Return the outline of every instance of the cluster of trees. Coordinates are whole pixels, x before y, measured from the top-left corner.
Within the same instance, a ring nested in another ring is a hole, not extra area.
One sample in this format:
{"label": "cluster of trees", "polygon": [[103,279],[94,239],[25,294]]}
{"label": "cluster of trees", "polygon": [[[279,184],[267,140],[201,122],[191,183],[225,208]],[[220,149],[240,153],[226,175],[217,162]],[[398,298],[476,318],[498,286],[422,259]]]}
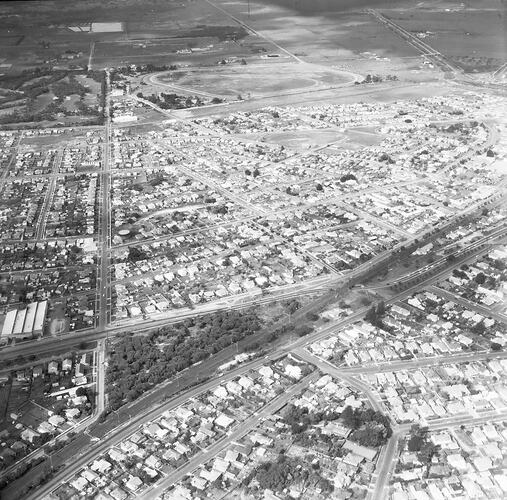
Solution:
{"label": "cluster of trees", "polygon": [[370,323],[374,326],[381,328],[385,327],[384,326],[382,319],[385,314],[385,305],[383,301],[380,301],[376,306],[372,306],[367,312],[364,319]]}
{"label": "cluster of trees", "polygon": [[8,474],[4,475],[0,480],[0,490],[2,490],[10,483],[21,477],[28,471],[39,464],[45,461],[45,457],[37,457],[31,461],[22,463],[13,471]]}
{"label": "cluster of trees", "polygon": [[393,164],[394,162],[390,155],[385,152],[383,152],[383,153],[379,155],[378,160],[381,162],[386,162],[390,164]]}
{"label": "cluster of trees", "polygon": [[293,434],[299,434],[304,432],[311,426],[316,425],[323,421],[330,421],[338,419],[341,415],[339,412],[331,411],[321,412],[310,412],[308,408],[304,407],[300,407],[290,404],[287,407],[283,415],[283,420],[285,424],[289,425]]}
{"label": "cluster of trees", "polygon": [[148,259],[148,255],[142,248],[133,246],[130,246],[128,255],[127,260],[134,263],[140,261],[146,260]]}
{"label": "cluster of trees", "polygon": [[[3,125],[13,123],[24,123],[46,121],[55,121],[57,117],[55,111],[55,107],[51,106],[47,106],[44,110],[37,112],[31,112],[28,110],[22,111],[18,111],[0,116],[0,125]],[[56,112],[59,112],[59,107],[58,109]]]}
{"label": "cluster of trees", "polygon": [[288,323],[272,331],[264,338],[262,342],[256,341],[249,344],[242,349],[246,352],[251,352],[256,351],[262,348],[267,344],[271,343],[275,341],[284,335],[290,332],[298,337],[302,337],[307,335],[313,331],[313,328],[307,325],[300,325],[296,327]]}
{"label": "cluster of trees", "polygon": [[362,408],[354,409],[349,406],[347,406],[341,415],[344,424],[353,430],[350,439],[364,446],[371,447],[379,447],[386,443],[388,439],[392,436],[392,428],[389,418],[385,415],[370,408]]}
{"label": "cluster of trees", "polygon": [[299,192],[298,188],[296,188],[293,186],[288,186],[285,191],[286,193],[292,196],[298,196]]}
{"label": "cluster of trees", "polygon": [[468,278],[468,276],[463,270],[459,269],[455,269],[452,271],[452,275],[457,278],[467,280]]}
{"label": "cluster of trees", "polygon": [[[34,88],[37,86],[41,86],[51,81],[56,81],[64,77],[67,73],[67,71],[61,70],[54,70],[49,67],[44,68],[42,67],[38,67],[31,69],[22,71],[20,74],[8,74],[0,76],[0,87],[17,90],[23,87],[23,91],[28,88]],[[48,77],[47,79],[42,80],[29,84],[27,83],[37,78]]]}
{"label": "cluster of trees", "polygon": [[428,429],[419,427],[418,425],[413,425],[410,436],[407,442],[407,449],[411,452],[415,452],[419,461],[424,465],[429,467],[431,463],[433,456],[438,455],[439,451],[439,447],[428,440]]}
{"label": "cluster of trees", "polygon": [[296,299],[290,299],[283,303],[283,305],[289,314],[294,314],[301,307],[301,303]]}
{"label": "cluster of trees", "polygon": [[77,78],[73,75],[69,75],[67,80],[62,79],[54,84],[52,87],[52,91],[59,100],[63,100],[67,96],[74,95],[79,95],[82,99],[89,90],[75,79]]}
{"label": "cluster of trees", "polygon": [[333,485],[326,479],[321,476],[318,464],[310,466],[304,460],[288,457],[282,451],[276,461],[268,461],[261,464],[249,475],[245,478],[244,483],[246,485],[250,484],[253,479],[258,482],[260,489],[269,489],[275,492],[281,492],[287,488],[297,486],[303,491],[310,485],[320,488],[323,494],[330,493],[333,491]]}
{"label": "cluster of trees", "polygon": [[[392,430],[389,418],[383,414],[370,408],[354,409],[348,405],[341,413],[336,411],[316,412],[311,412],[306,408],[289,405],[283,415],[283,422],[290,426],[292,433],[296,435],[302,434],[311,426],[324,422],[341,419],[344,425],[353,430],[350,436],[351,440],[355,441],[364,446],[373,447],[378,447],[383,445],[392,434]],[[337,454],[333,451],[333,455]]]}
{"label": "cluster of trees", "polygon": [[213,205],[206,208],[212,213],[215,214],[220,214],[225,215],[227,214],[229,210],[227,206],[225,205]]}
{"label": "cluster of trees", "polygon": [[[203,106],[205,103],[201,100],[199,96],[184,96],[172,93],[170,94],[162,93],[158,96],[154,94],[148,95],[144,95],[140,92],[138,92],[136,97],[149,101],[163,109],[182,109],[199,106]],[[218,98],[214,98],[214,105],[222,101]]]}
{"label": "cluster of trees", "polygon": [[245,169],[245,175],[252,176],[255,178],[259,176],[260,174],[260,172],[258,168],[255,168],[253,171],[253,172],[249,169]]}
{"label": "cluster of trees", "polygon": [[203,360],[251,334],[260,330],[262,324],[255,312],[240,312],[233,311],[218,313],[188,320],[177,325],[171,325],[145,336],[126,336],[116,343],[110,359],[105,382],[109,388],[109,405],[114,411],[128,401],[132,401],[149,389],[195,363]]}
{"label": "cluster of trees", "polygon": [[91,114],[97,114],[97,117],[92,121],[88,124],[95,124],[99,125],[104,123],[105,116],[104,116],[106,96],[106,73],[103,71],[95,70],[91,70],[86,73],[87,77],[101,84],[101,89],[99,97],[99,105],[96,113]]}
{"label": "cluster of trees", "polygon": [[[7,76],[0,79],[0,86],[15,90],[19,89],[23,93],[17,95],[18,100],[21,97],[26,100],[25,110],[18,110],[0,117],[0,124],[21,123],[48,121],[56,121],[58,113],[70,114],[59,105],[67,95],[78,95],[82,100],[88,89],[77,81],[74,73],[64,70],[53,70],[49,68],[35,68],[14,76]],[[92,117],[93,124],[101,124],[100,114],[98,110],[90,106],[85,105],[81,100],[77,107],[77,112],[83,115],[88,115]],[[49,103],[44,109],[36,111],[34,107],[36,98],[41,95],[49,93],[50,88],[59,100]],[[101,107],[104,107],[105,91],[105,81],[104,72],[88,72],[88,76],[102,83]],[[13,94],[13,99],[17,96]]]}
{"label": "cluster of trees", "polygon": [[94,124],[102,124],[104,119],[103,115],[97,107],[90,106],[85,104],[81,99],[77,104],[77,108],[78,114],[89,116],[93,116],[97,117]]}
{"label": "cluster of trees", "polygon": [[386,75],[385,77],[380,75],[371,74],[367,74],[365,78],[365,79],[360,82],[354,82],[357,84],[363,84],[380,83],[384,81],[397,81],[398,79],[399,78],[395,75]]}

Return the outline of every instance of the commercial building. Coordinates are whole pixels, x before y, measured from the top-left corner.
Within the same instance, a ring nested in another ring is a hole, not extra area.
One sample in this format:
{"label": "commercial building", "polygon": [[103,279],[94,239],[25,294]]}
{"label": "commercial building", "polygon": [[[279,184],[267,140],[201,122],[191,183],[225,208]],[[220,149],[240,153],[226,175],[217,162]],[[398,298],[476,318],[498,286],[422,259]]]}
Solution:
{"label": "commercial building", "polygon": [[4,342],[11,338],[21,339],[25,338],[29,338],[42,335],[47,311],[47,300],[44,301],[31,303],[24,309],[16,310],[12,310],[7,313],[5,319],[2,329],[0,340]]}

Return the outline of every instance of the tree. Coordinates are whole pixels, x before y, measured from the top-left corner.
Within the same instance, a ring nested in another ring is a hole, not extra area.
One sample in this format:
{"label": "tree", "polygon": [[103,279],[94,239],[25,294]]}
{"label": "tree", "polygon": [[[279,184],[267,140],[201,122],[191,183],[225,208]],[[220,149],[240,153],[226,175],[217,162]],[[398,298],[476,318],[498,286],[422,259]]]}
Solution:
{"label": "tree", "polygon": [[439,450],[439,446],[435,445],[430,442],[425,442],[422,446],[417,456],[420,462],[426,465],[429,465],[434,455],[438,454]]}
{"label": "tree", "polygon": [[300,302],[296,299],[293,299],[286,302],[285,305],[286,308],[290,315],[297,311],[301,306]]}
{"label": "tree", "polygon": [[317,321],[319,319],[319,315],[315,313],[311,312],[307,312],[305,316],[308,320],[313,321]]}
{"label": "tree", "polygon": [[480,321],[480,322],[474,325],[471,329],[472,333],[479,335],[483,335],[485,333],[486,329],[486,328],[483,321]]}
{"label": "tree", "polygon": [[355,429],[358,425],[358,420],[352,407],[350,406],[346,406],[343,411],[340,417],[343,421],[344,425],[350,428]]}
{"label": "tree", "polygon": [[408,439],[408,444],[407,446],[409,451],[414,452],[420,451],[425,441],[424,437],[418,434],[414,434],[416,435],[411,436],[409,440]]}
{"label": "tree", "polygon": [[387,430],[383,425],[372,422],[368,422],[358,430],[354,431],[350,437],[350,439],[356,442],[363,446],[372,447],[377,447],[381,446],[386,443],[388,436]]}
{"label": "tree", "polygon": [[486,280],[486,276],[481,272],[480,272],[475,276],[474,280],[477,284],[481,285],[484,284],[485,280]]}
{"label": "tree", "polygon": [[146,260],[149,256],[143,250],[137,247],[133,246],[132,246],[130,247],[129,248],[129,253],[127,259],[128,260],[132,262],[137,262],[142,260]]}
{"label": "tree", "polygon": [[374,325],[376,323],[377,319],[377,315],[375,306],[373,306],[369,308],[364,318],[365,320]]}
{"label": "tree", "polygon": [[86,388],[82,387],[78,387],[76,391],[76,396],[80,397],[81,396],[88,396]]}

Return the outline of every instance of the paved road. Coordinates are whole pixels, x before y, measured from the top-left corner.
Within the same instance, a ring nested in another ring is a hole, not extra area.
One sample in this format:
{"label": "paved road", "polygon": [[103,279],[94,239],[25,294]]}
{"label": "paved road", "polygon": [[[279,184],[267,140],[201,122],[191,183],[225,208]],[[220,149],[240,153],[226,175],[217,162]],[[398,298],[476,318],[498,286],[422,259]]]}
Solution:
{"label": "paved road", "polygon": [[351,87],[346,83],[346,88],[338,87],[323,89],[307,89],[300,91],[289,92],[282,95],[261,97],[256,97],[248,100],[238,101],[224,105],[218,105],[213,108],[213,112],[210,114],[210,108],[204,109],[201,107],[194,108],[187,110],[180,110],[172,112],[170,117],[176,119],[196,119],[209,116],[228,115],[232,113],[252,111],[263,107],[276,106],[301,106],[305,104],[328,104],[335,101],[345,99],[352,97],[360,97],[375,94],[383,94],[391,92],[402,92],[408,89],[420,89],[419,84],[407,84],[396,82],[392,82],[384,84],[379,84],[373,87],[364,90],[363,86],[355,86]]}
{"label": "paved road", "polygon": [[98,342],[96,353],[97,352],[96,380],[97,403],[95,412],[99,416],[104,410],[106,405],[105,404],[106,395],[105,394],[105,368],[106,346],[106,341],[103,339]]}
{"label": "paved road", "polygon": [[[216,356],[206,361],[196,369],[192,369],[184,373],[175,381],[171,381],[161,386],[156,390],[146,394],[145,398],[140,399],[132,404],[121,408],[118,417],[118,423],[111,419],[104,424],[95,428],[92,432],[98,437],[102,438],[109,432],[114,433],[118,432],[117,425],[126,421],[134,426],[137,420],[129,422],[131,415],[140,415],[148,419],[165,410],[159,406],[161,395],[168,395],[178,393],[180,386],[185,387],[198,379],[198,374],[211,373],[218,367],[234,355],[234,346],[223,351]],[[341,320],[331,324],[306,337],[300,338],[291,344],[280,347],[267,358],[272,359],[284,355],[292,350],[329,336],[336,330],[344,327],[362,318],[366,312],[366,308]],[[336,300],[337,293],[330,293],[316,301],[320,307],[330,301]],[[395,302],[409,296],[415,290],[411,289],[394,296],[389,302]],[[68,450],[60,453],[60,463],[64,463],[72,457]],[[501,357],[505,353],[484,353],[479,356]],[[234,376],[247,367],[243,367],[228,374],[228,376]],[[427,358],[417,361],[421,366],[429,362]],[[368,367],[365,371],[379,369],[374,367]],[[393,369],[396,365],[385,366],[389,370]],[[80,446],[85,448],[88,443],[86,441]],[[353,370],[349,371],[345,375],[353,374]],[[456,361],[456,357],[452,357],[452,361]],[[154,408],[149,408],[152,403]],[[255,340],[251,338],[246,341]],[[402,363],[405,368],[406,363]]]}
{"label": "paved road", "polygon": [[267,36],[256,30],[250,25],[247,24],[238,18],[234,16],[225,10],[209,0],[205,0],[207,3],[246,29],[258,37],[263,39],[274,46],[294,60],[299,63],[305,63],[297,56],[281,46],[273,40],[267,37]]}
{"label": "paved road", "polygon": [[159,481],[149,489],[138,497],[142,500],[152,500],[160,497],[167,488],[181,480],[186,475],[207,462],[232,443],[236,442],[257,426],[261,421],[277,411],[288,403],[290,399],[304,390],[310,382],[314,381],[319,377],[319,373],[313,373],[300,381],[281,395],[277,397],[265,406],[258,412],[237,425],[227,436],[196,455],[186,464]]}
{"label": "paved road", "polygon": [[105,122],[104,133],[103,156],[101,176],[101,209],[99,221],[99,242],[100,248],[97,286],[98,328],[103,330],[109,322],[109,316],[110,304],[109,299],[110,295],[109,278],[110,251],[111,245],[111,225],[110,180],[111,179],[110,168],[111,122],[110,111],[110,74],[106,69],[105,104]]}
{"label": "paved road", "polygon": [[[189,389],[182,394],[161,405],[162,394],[174,394],[178,389],[179,381],[172,381],[168,384],[163,384],[156,393],[151,394],[119,409],[122,413],[132,417],[115,427],[114,419],[110,420],[114,425],[98,426],[87,435],[84,444],[81,439],[78,446],[74,446],[64,454],[53,459],[55,466],[64,464],[65,468],[53,479],[40,488],[37,492],[29,496],[27,500],[37,500],[51,491],[57,486],[71,477],[82,467],[112,446],[129,436],[142,425],[152,420],[165,411],[173,409],[224,382],[228,381],[279,357],[279,355],[273,354],[244,364],[239,367],[196,387]],[[16,491],[16,483],[12,483],[3,493],[2,500],[17,500]],[[100,441],[94,444],[90,444],[90,436],[99,437]],[[80,454],[76,456],[76,450],[81,450]]]}
{"label": "paved road", "polygon": [[[168,317],[148,322],[144,321],[140,324],[134,324],[99,328],[91,331],[71,333],[59,338],[52,338],[46,337],[38,342],[23,343],[8,347],[0,351],[0,361],[8,358],[12,359],[19,355],[26,356],[32,354],[42,355],[53,352],[55,347],[62,351],[70,348],[83,341],[93,341],[133,330],[140,332],[178,322],[190,317],[212,313],[230,307],[216,306],[205,310],[199,307],[192,310],[177,312],[172,318]],[[336,286],[350,279],[359,279],[361,275],[369,273],[378,266],[388,262],[392,258],[391,251],[387,251],[345,275],[341,276],[329,275],[329,285]],[[338,298],[338,293],[331,297],[326,295],[315,301],[316,309],[323,307]],[[392,300],[399,300],[410,295],[417,287],[413,287],[402,293],[395,296]],[[104,293],[102,280],[99,284],[101,300],[104,300]],[[364,314],[364,310],[359,312],[358,318]],[[105,306],[101,303],[101,310]],[[102,272],[106,271],[101,266]]]}
{"label": "paved road", "polygon": [[430,286],[428,290],[441,297],[461,305],[467,309],[474,311],[486,317],[490,317],[501,323],[507,323],[507,316],[500,313],[495,312],[490,308],[482,306],[478,304],[453,293],[436,286]]}
{"label": "paved road", "polygon": [[507,62],[503,64],[497,69],[497,70],[493,72],[492,77],[495,78],[499,78],[501,77],[503,73],[507,71]]}
{"label": "paved road", "polygon": [[446,417],[435,420],[429,420],[427,423],[428,428],[432,431],[436,431],[443,430],[454,427],[458,427],[462,425],[469,427],[471,426],[478,425],[493,421],[502,421],[507,420],[507,409],[502,410],[494,410],[482,412],[476,416],[467,415],[463,415],[451,417]]}
{"label": "paved road", "polygon": [[356,213],[360,215],[365,219],[383,228],[396,234],[401,235],[405,239],[413,239],[417,236],[401,228],[389,223],[382,219],[382,217],[374,216],[365,210],[354,206],[342,201],[340,205],[350,211]]}
{"label": "paved road", "polygon": [[2,192],[7,179],[11,166],[16,162],[17,156],[19,152],[21,143],[24,137],[24,132],[21,132],[18,138],[15,146],[10,149],[11,157],[9,163],[5,166],[0,174],[0,192]]}
{"label": "paved road", "polygon": [[462,69],[456,66],[445,56],[432,47],[427,44],[415,35],[374,9],[366,10],[378,20],[385,25],[391,30],[400,36],[420,52],[421,52],[424,57],[432,61],[436,65],[446,72],[451,72],[455,76],[459,76],[468,81],[473,79],[465,75]]}
{"label": "paved road", "polygon": [[393,433],[387,444],[383,449],[378,460],[376,469],[372,479],[374,486],[372,492],[367,496],[368,500],[384,500],[389,497],[387,493],[388,484],[394,470],[397,460],[398,443],[401,437],[400,433]]}
{"label": "paved road", "polygon": [[488,351],[483,351],[479,352],[469,352],[461,354],[452,354],[441,356],[420,358],[416,358],[409,360],[398,360],[389,362],[373,363],[367,365],[348,367],[340,367],[340,372],[352,375],[357,374],[362,374],[381,373],[402,370],[411,370],[431,366],[446,364],[479,361],[490,359],[503,359],[507,358],[507,351],[496,352]]}
{"label": "paved road", "polygon": [[324,373],[329,374],[338,379],[343,381],[347,385],[365,394],[373,408],[377,411],[385,412],[384,406],[381,400],[371,389],[368,385],[350,375],[345,373],[330,363],[310,353],[306,350],[300,347],[292,351],[298,356],[309,363],[313,364]]}
{"label": "paved road", "polygon": [[57,180],[56,174],[58,174],[63,156],[62,150],[58,150],[53,162],[52,175],[49,180],[48,185],[46,188],[46,192],[43,203],[36,225],[35,239],[39,241],[43,239],[45,232],[47,220],[52,203]]}
{"label": "paved road", "polygon": [[[173,394],[179,391],[179,379],[162,386],[157,390],[147,394],[145,399],[138,400],[132,407],[128,405],[121,409],[117,424],[120,424],[130,418],[132,414],[140,414],[152,419],[154,415],[164,411],[164,408],[160,408],[160,396],[165,390],[167,394]],[[346,318],[330,325],[306,337],[302,338],[291,344],[277,349],[269,358],[271,359],[285,354],[296,348],[329,336],[334,330],[342,328],[362,318],[366,310],[366,308]],[[201,366],[196,373],[212,373],[214,364],[215,368],[227,360],[233,355],[231,349],[227,349]],[[107,432],[118,433],[122,429],[115,429],[115,423],[111,419],[105,424],[92,432],[99,437],[103,437]],[[335,300],[338,294],[330,292],[316,301],[319,307]],[[80,436],[73,446],[73,450],[85,449],[89,443],[89,437]],[[56,458],[57,462],[66,463],[73,457],[73,453],[68,449],[63,451]],[[418,286],[394,296],[389,302],[395,302],[411,295]],[[190,370],[183,375],[186,385],[196,380],[197,376],[195,371]],[[149,413],[145,413],[151,402],[155,407]],[[496,353],[491,356],[500,356],[504,353]],[[36,471],[30,471],[29,475],[36,474]],[[231,376],[240,372],[231,372]],[[424,364],[427,360],[420,360]],[[28,476],[23,480],[29,480]],[[12,483],[14,488],[16,483]]]}

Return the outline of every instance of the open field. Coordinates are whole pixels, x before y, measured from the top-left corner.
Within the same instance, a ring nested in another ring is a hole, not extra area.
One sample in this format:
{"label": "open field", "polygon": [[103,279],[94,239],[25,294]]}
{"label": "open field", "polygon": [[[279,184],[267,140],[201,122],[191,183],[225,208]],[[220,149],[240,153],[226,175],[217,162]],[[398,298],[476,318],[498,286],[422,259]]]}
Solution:
{"label": "open field", "polygon": [[343,135],[332,129],[327,130],[324,129],[304,131],[306,130],[295,131],[279,132],[268,134],[264,134],[256,139],[270,143],[282,145],[286,147],[298,149],[306,149],[310,147],[323,146],[336,141],[340,141],[344,139]]}
{"label": "open field", "polygon": [[[450,57],[467,71],[489,71],[505,61],[505,46],[506,18],[500,0],[472,2],[418,2],[414,0],[375,1],[371,0],[252,0],[249,14],[246,1],[212,0],[146,1],[139,10],[139,0],[98,2],[92,0],[85,5],[56,2],[35,2],[38,15],[33,17],[34,4],[3,4],[0,9],[6,35],[0,38],[0,48],[8,73],[55,63],[64,68],[87,65],[92,50],[91,64],[96,68],[134,63],[179,64],[194,66],[216,64],[219,60],[230,57],[245,58],[250,62],[259,61],[259,56],[268,53],[276,53],[357,73],[394,73],[412,81],[432,79],[437,72],[421,67],[421,60],[416,50],[366,13],[366,7],[378,9],[409,30],[416,33],[430,31],[425,41]],[[99,27],[96,31],[72,31],[68,28],[82,25]],[[64,53],[69,50],[75,53],[72,59],[63,58]],[[124,31],[109,31],[119,27]]]}
{"label": "open field", "polygon": [[507,55],[507,15],[504,6],[503,10],[482,10],[476,9],[452,11],[446,11],[446,9],[439,9],[418,12],[416,16],[412,13],[388,11],[385,12],[392,20],[412,33],[422,34],[426,43],[450,58],[467,72],[475,72],[492,71],[505,62]]}

